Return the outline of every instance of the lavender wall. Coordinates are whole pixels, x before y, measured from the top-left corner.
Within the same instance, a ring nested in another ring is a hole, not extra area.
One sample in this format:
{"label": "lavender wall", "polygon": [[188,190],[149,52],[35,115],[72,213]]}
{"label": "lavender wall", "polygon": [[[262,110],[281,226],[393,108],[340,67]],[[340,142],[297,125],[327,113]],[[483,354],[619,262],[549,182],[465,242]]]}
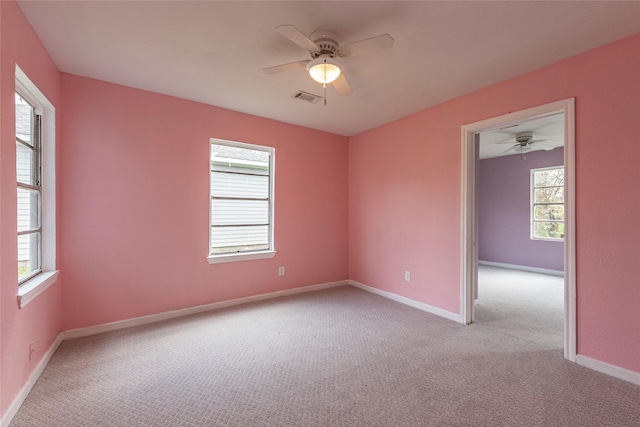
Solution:
{"label": "lavender wall", "polygon": [[551,151],[538,151],[526,154],[522,159],[520,155],[513,155],[481,160],[479,176],[479,260],[563,271],[563,243],[530,239],[530,169],[563,165],[563,148],[558,148]]}

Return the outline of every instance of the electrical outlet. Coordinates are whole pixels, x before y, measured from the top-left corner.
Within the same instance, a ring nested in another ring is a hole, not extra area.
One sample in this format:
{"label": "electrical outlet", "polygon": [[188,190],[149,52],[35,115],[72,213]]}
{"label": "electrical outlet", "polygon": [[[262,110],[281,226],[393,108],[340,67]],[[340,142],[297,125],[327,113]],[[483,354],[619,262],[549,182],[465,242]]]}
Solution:
{"label": "electrical outlet", "polygon": [[36,342],[31,342],[29,346],[29,360],[31,360],[35,358],[37,354]]}
{"label": "electrical outlet", "polygon": [[411,278],[411,273],[409,271],[405,271],[404,274],[404,279],[406,282],[410,282]]}
{"label": "electrical outlet", "polygon": [[278,269],[278,275],[280,276],[284,276],[285,274],[285,268],[284,266],[280,266]]}

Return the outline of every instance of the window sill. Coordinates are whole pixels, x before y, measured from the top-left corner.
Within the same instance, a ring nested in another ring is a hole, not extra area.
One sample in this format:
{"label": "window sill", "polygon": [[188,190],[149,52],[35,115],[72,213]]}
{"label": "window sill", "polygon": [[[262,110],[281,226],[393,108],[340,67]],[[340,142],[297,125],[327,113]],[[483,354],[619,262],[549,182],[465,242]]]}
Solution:
{"label": "window sill", "polygon": [[57,271],[44,272],[36,276],[19,287],[17,296],[19,307],[22,308],[50,286],[55,283],[60,272],[56,270]]}
{"label": "window sill", "polygon": [[251,252],[235,254],[213,255],[208,256],[207,260],[209,264],[214,264],[223,263],[244,261],[262,259],[272,258],[276,255],[277,251],[263,251],[259,252]]}

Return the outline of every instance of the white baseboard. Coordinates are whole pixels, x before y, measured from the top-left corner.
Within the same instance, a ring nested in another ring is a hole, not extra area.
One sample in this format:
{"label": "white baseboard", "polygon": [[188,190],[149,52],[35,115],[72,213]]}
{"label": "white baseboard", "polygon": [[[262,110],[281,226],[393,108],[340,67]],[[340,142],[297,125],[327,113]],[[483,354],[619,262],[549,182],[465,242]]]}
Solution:
{"label": "white baseboard", "polygon": [[478,264],[498,267],[536,273],[552,275],[557,276],[564,277],[564,271],[549,269],[533,267],[512,264],[496,262],[479,260]]}
{"label": "white baseboard", "polygon": [[28,380],[14,399],[0,420],[0,427],[7,427],[17,412],[46,367],[49,361],[63,340],[92,335],[115,330],[157,322],[170,319],[248,303],[271,299],[284,296],[309,292],[333,287],[349,285],[349,281],[345,280],[278,291],[225,301],[145,316],[83,328],[74,329],[60,333],[52,345],[32,372]]}
{"label": "white baseboard", "polygon": [[629,370],[594,359],[578,354],[576,357],[576,363],[580,365],[607,375],[629,382],[636,385],[640,385],[640,373]]}
{"label": "white baseboard", "polygon": [[29,393],[40,377],[45,368],[63,340],[63,334],[61,333],[56,338],[53,343],[44,355],[30,375],[27,381],[15,397],[0,420],[0,427],[8,427],[13,418],[16,414],[27,397]]}
{"label": "white baseboard", "polygon": [[421,310],[459,323],[461,323],[461,315],[454,313],[420,302],[386,291],[371,287],[355,281],[349,280],[348,282],[350,285],[358,288],[384,297]]}
{"label": "white baseboard", "polygon": [[[94,326],[71,330],[60,333],[32,372],[27,381],[10,404],[7,410],[0,419],[0,427],[8,427],[10,423],[63,340],[91,335],[124,328],[142,325],[183,316],[205,312],[228,307],[290,295],[314,291],[339,286],[350,285],[358,288],[424,311],[456,322],[461,324],[461,316],[457,314],[389,292],[374,288],[352,280],[346,280],[296,288],[214,303],[161,313]],[[576,362],[580,365],[640,386],[640,373],[632,371],[612,365],[581,355],[576,355]]]}
{"label": "white baseboard", "polygon": [[134,318],[102,324],[83,328],[74,329],[63,332],[63,339],[70,339],[88,336],[105,332],[153,323],[184,316],[206,312],[228,307],[259,301],[308,292],[334,287],[348,285],[348,280],[340,281],[295,288],[224,301],[198,306],[175,310]]}

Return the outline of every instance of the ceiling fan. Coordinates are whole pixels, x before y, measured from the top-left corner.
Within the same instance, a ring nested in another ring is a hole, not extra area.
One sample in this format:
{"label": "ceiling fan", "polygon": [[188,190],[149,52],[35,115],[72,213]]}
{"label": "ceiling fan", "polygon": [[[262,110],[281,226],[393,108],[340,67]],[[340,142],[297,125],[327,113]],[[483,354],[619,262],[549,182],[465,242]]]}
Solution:
{"label": "ceiling fan", "polygon": [[533,139],[533,132],[530,131],[516,133],[513,138],[503,141],[496,142],[496,144],[512,144],[512,146],[500,154],[503,154],[513,150],[519,153],[526,152],[532,150],[532,145],[540,146],[547,151],[552,150],[557,147],[549,143],[552,143],[556,141],[552,139]]}
{"label": "ceiling fan", "polygon": [[353,92],[347,80],[344,73],[344,67],[340,58],[359,55],[379,50],[393,48],[394,39],[387,33],[341,46],[338,42],[338,35],[334,30],[324,29],[315,31],[308,37],[293,25],[281,25],[275,29],[282,35],[309,52],[311,59],[303,60],[262,69],[265,74],[273,74],[305,67],[312,78],[323,85],[326,91],[326,84],[333,83],[335,89],[340,96],[346,96]]}

